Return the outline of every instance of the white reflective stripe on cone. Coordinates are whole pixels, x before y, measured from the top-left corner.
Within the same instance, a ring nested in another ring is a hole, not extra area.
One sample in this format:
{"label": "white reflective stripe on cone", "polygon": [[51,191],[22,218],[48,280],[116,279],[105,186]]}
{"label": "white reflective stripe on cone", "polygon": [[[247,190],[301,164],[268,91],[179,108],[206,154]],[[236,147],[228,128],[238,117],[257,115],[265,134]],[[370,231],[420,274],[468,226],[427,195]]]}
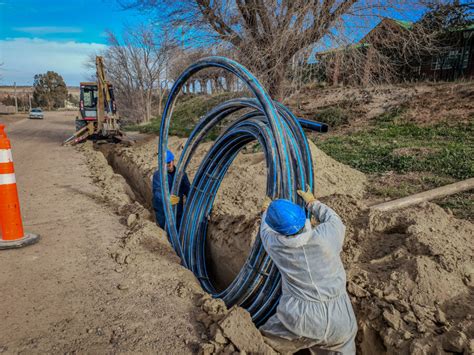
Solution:
{"label": "white reflective stripe on cone", "polygon": [[11,150],[9,149],[0,149],[0,163],[8,163],[13,162]]}
{"label": "white reflective stripe on cone", "polygon": [[0,185],[5,185],[12,184],[16,183],[15,174],[13,173],[11,174],[0,174]]}

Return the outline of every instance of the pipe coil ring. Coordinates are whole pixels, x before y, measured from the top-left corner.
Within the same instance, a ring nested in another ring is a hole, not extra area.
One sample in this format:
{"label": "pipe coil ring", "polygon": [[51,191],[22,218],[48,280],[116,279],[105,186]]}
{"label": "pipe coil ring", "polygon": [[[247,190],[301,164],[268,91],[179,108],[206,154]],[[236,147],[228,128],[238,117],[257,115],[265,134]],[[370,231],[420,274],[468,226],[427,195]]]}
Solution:
{"label": "pipe coil ring", "polygon": [[[161,192],[167,224],[169,240],[184,265],[196,275],[204,290],[214,297],[223,299],[227,306],[239,305],[248,310],[257,325],[263,324],[275,311],[281,292],[281,278],[277,269],[265,251],[258,235],[243,267],[230,285],[222,291],[217,290],[210,279],[206,267],[206,240],[208,221],[218,189],[227,171],[240,150],[249,143],[258,141],[264,151],[267,169],[267,181],[266,192],[272,199],[284,198],[303,205],[303,201],[297,196],[296,191],[308,185],[313,189],[313,177],[312,160],[308,143],[302,127],[309,123],[298,119],[283,105],[272,100],[259,82],[245,67],[230,59],[215,56],[202,59],[189,66],[174,83],[163,112],[158,148],[158,155],[161,183]],[[206,68],[218,68],[226,70],[234,74],[245,84],[255,97],[228,100],[215,107],[202,118],[191,133],[177,164],[172,193],[178,195],[178,190],[184,173],[197,148],[209,131],[232,114],[239,114],[219,136],[201,163],[192,182],[192,186],[185,205],[181,221],[176,221],[174,208],[170,205],[170,193],[167,188],[168,184],[165,162],[169,130],[174,104],[185,82],[194,74]],[[175,225],[180,222],[179,232]]]}

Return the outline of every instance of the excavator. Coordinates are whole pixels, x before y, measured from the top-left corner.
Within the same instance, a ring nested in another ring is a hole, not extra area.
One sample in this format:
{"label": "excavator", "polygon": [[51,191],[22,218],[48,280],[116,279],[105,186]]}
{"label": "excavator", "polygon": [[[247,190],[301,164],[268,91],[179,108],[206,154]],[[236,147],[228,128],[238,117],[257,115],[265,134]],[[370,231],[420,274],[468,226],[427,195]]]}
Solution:
{"label": "excavator", "polygon": [[120,130],[119,119],[117,112],[114,96],[113,87],[106,79],[103,57],[97,55],[96,60],[96,68],[97,82],[80,82],[80,89],[79,116],[76,117],[76,132],[63,143],[63,145],[74,145],[84,141],[89,138],[95,140],[106,140],[110,142],[123,142],[127,141],[124,133]]}

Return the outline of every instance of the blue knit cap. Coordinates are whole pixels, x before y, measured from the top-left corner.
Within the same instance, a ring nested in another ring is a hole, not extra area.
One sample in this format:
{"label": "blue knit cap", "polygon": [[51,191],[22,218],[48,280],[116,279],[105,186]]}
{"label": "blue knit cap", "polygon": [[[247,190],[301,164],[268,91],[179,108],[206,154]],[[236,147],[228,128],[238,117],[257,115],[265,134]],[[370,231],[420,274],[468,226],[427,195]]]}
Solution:
{"label": "blue knit cap", "polygon": [[304,209],[298,205],[286,199],[277,199],[271,203],[267,211],[265,222],[275,231],[284,235],[293,235],[300,231],[305,225],[306,221],[306,217]]}
{"label": "blue knit cap", "polygon": [[169,162],[174,161],[174,157],[173,153],[169,150],[167,150],[166,155],[166,164],[171,163]]}

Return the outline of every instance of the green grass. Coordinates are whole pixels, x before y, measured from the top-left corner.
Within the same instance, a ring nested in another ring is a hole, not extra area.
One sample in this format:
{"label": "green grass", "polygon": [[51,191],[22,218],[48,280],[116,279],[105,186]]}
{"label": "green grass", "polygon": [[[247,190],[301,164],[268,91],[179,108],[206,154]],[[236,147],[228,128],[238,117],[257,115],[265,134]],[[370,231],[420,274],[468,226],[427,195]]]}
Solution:
{"label": "green grass", "polygon": [[393,199],[396,198],[400,198],[419,192],[418,186],[407,181],[399,181],[399,183],[395,185],[386,184],[373,182],[369,187],[370,189],[369,191],[374,194],[384,198],[388,197]]}
{"label": "green grass", "polygon": [[399,121],[402,117],[407,111],[407,108],[404,106],[397,106],[391,108],[382,114],[374,118],[375,123],[379,125],[389,124],[393,124]]}
{"label": "green grass", "polygon": [[439,124],[431,126],[419,126],[408,122],[396,123],[392,120],[380,120],[368,130],[355,132],[351,134],[333,136],[318,142],[318,146],[335,159],[351,166],[366,173],[382,173],[388,171],[403,173],[414,171],[421,172],[429,172],[440,176],[444,175],[458,179],[465,179],[474,176],[474,123],[448,126],[444,124]]}
{"label": "green grass", "polygon": [[[209,111],[223,101],[238,97],[242,97],[243,93],[222,93],[211,96],[205,95],[192,96],[188,95],[180,97],[174,109],[170,129],[170,135],[185,137],[189,136],[199,119]],[[126,130],[136,130],[142,133],[150,133],[159,134],[161,122],[161,118],[156,118],[148,124],[131,126],[126,127]],[[209,132],[208,139],[215,139],[218,134],[218,129]]]}
{"label": "green grass", "polygon": [[349,113],[344,109],[340,107],[334,106],[336,107],[329,107],[317,112],[317,116],[318,120],[329,125],[331,127],[335,127],[340,126],[349,122]]}
{"label": "green grass", "polygon": [[474,222],[474,193],[467,191],[454,195],[446,197],[442,199],[433,201],[445,209],[450,209],[456,217],[466,219]]}

